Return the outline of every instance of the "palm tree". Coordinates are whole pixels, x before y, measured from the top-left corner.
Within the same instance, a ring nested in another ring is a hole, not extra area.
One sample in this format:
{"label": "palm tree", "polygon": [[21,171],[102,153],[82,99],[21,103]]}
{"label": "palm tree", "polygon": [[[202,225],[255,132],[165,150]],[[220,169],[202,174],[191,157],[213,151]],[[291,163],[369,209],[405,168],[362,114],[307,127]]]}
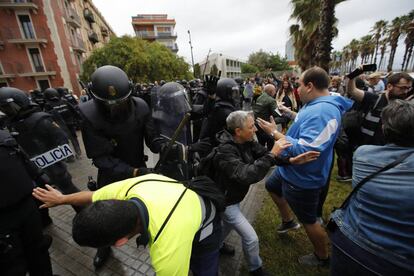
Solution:
{"label": "palm tree", "polygon": [[387,44],[388,42],[387,38],[382,38],[384,39],[381,39],[379,43],[380,49],[380,59],[379,63],[378,68],[381,68],[385,53],[387,48]]}
{"label": "palm tree", "polygon": [[359,51],[359,44],[358,40],[354,39],[349,43],[350,54],[351,62],[350,70],[351,68],[352,70],[355,66],[355,63],[358,57]]}
{"label": "palm tree", "polygon": [[292,0],[291,2],[293,9],[290,19],[295,19],[298,23],[291,26],[290,29],[290,34],[293,38],[293,42],[295,49],[295,59],[297,58],[298,63],[302,70],[304,70],[311,66],[314,62],[315,51],[318,34],[319,17],[320,7],[320,0],[311,0],[307,1],[299,0]]}
{"label": "palm tree", "polygon": [[317,54],[316,59],[319,66],[329,72],[329,68],[330,56],[332,48],[331,44],[334,36],[334,31],[333,31],[335,20],[335,10],[336,0],[321,0],[320,24],[319,25],[319,40],[317,46]]}
{"label": "palm tree", "polygon": [[389,27],[388,36],[387,38],[391,48],[390,53],[387,69],[388,72],[392,71],[392,68],[396,51],[398,45],[398,41],[401,33],[401,28],[403,21],[401,17],[397,17],[392,20],[391,26]]}
{"label": "palm tree", "polygon": [[405,35],[406,35],[404,42],[405,42],[405,49],[401,70],[403,71],[405,66],[404,65],[409,62],[407,55],[411,48],[411,52],[412,54],[412,48],[414,36],[414,10],[412,10],[409,14],[403,17],[402,21],[401,32]]}
{"label": "palm tree", "polygon": [[349,67],[351,58],[351,53],[350,49],[348,45],[347,44],[344,48],[343,46],[342,55],[342,61],[341,59],[342,64],[341,69],[341,73],[344,73],[350,71]]}
{"label": "palm tree", "polygon": [[361,58],[361,62],[364,63],[368,63],[368,61],[369,57],[373,55],[375,50],[375,45],[373,41],[372,40],[372,36],[370,35],[364,35],[359,41],[359,50]]}
{"label": "palm tree", "polygon": [[405,65],[404,70],[407,71],[408,65],[411,59],[413,50],[414,42],[414,20],[412,20],[409,26],[407,36],[405,40],[406,46],[408,46],[408,50],[406,50],[408,53],[408,57],[407,57]]}
{"label": "palm tree", "polygon": [[384,30],[386,30],[387,22],[388,21],[382,20],[378,20],[374,25],[372,30],[370,31],[374,33],[375,47],[375,51],[373,64],[377,62],[377,55],[379,47],[379,42],[384,33]]}

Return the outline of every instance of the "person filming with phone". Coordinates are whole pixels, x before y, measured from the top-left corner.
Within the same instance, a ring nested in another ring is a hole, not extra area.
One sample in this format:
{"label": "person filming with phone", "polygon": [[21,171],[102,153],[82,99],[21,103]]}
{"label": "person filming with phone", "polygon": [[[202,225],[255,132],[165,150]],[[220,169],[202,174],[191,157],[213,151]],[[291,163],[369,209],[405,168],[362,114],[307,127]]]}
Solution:
{"label": "person filming with phone", "polygon": [[361,108],[363,115],[362,123],[360,129],[362,137],[359,145],[365,145],[369,144],[374,145],[384,145],[385,141],[382,128],[381,112],[389,103],[396,99],[404,100],[408,97],[408,93],[411,89],[413,80],[407,73],[403,72],[393,74],[388,77],[386,89],[383,93],[376,94],[357,89],[355,83],[355,77],[363,72],[369,65],[363,65],[350,74],[348,75],[349,79],[347,90],[348,95],[353,99],[361,104]]}

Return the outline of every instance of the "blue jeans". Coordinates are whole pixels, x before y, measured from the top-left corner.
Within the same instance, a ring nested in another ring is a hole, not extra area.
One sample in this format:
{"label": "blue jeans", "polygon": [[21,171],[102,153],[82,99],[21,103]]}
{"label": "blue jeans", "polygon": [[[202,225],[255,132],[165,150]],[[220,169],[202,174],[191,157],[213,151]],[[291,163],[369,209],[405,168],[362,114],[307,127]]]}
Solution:
{"label": "blue jeans", "polygon": [[365,250],[346,237],[338,228],[330,236],[332,244],[332,252],[330,268],[330,275],[335,276],[362,275],[393,275],[397,276],[413,275],[414,270],[410,271],[395,265],[382,258],[375,255]]}
{"label": "blue jeans", "polygon": [[259,242],[258,237],[254,229],[242,213],[240,209],[240,203],[228,206],[227,206],[223,214],[223,241],[230,232],[231,230],[235,230],[241,237],[242,241],[242,246],[245,257],[250,271],[256,270],[262,266],[262,261],[259,255]]}

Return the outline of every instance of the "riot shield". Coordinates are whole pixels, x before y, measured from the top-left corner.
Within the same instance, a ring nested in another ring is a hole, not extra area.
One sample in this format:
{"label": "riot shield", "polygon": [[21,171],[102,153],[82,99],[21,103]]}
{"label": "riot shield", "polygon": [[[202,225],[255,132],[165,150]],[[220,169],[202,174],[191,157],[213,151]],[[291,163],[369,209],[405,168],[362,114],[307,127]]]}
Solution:
{"label": "riot shield", "polygon": [[[177,83],[171,82],[165,84],[153,94],[152,92],[153,112],[152,113],[155,125],[160,135],[169,141],[174,137],[174,144],[168,153],[161,151],[161,160],[163,160],[159,167],[159,173],[160,173],[178,180],[183,180],[191,178],[191,169],[192,165],[188,153],[188,145],[192,142],[189,120],[187,123],[179,128],[181,122],[185,116],[191,109],[187,99],[184,87]],[[163,154],[168,154],[168,156],[163,156]],[[176,133],[178,128],[180,132]]]}

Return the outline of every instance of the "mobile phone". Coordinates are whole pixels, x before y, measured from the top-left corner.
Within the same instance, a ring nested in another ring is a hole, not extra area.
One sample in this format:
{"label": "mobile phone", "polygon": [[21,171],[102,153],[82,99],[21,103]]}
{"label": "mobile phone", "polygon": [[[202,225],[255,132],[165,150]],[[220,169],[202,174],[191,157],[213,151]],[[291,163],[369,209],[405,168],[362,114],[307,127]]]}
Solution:
{"label": "mobile phone", "polygon": [[377,67],[377,65],[375,64],[363,64],[362,66],[362,70],[361,68],[357,68],[353,71],[347,75],[346,75],[349,79],[353,79],[360,75],[364,72],[371,71],[376,71]]}

